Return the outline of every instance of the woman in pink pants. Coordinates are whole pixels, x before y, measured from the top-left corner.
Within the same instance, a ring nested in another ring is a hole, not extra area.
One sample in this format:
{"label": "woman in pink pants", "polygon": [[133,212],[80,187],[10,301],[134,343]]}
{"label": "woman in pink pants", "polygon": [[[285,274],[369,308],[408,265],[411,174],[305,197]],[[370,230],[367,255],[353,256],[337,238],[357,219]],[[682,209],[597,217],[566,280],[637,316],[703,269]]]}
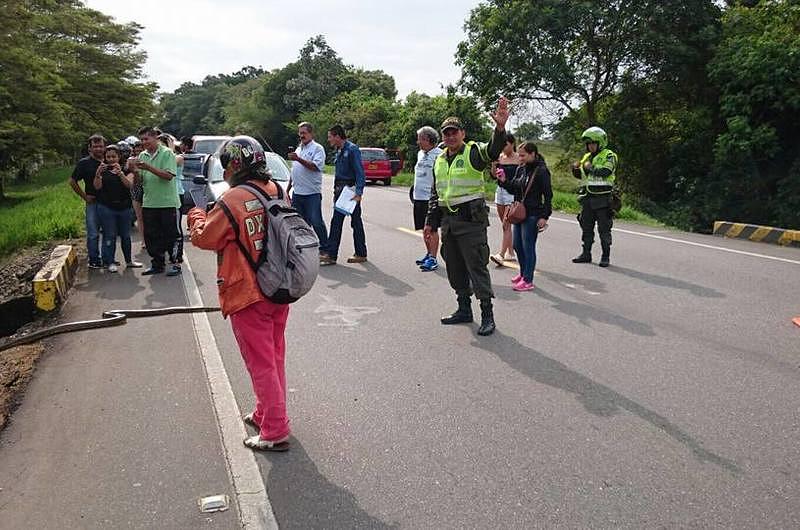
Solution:
{"label": "woman in pink pants", "polygon": [[274,196],[279,192],[266,167],[264,151],[257,141],[248,136],[237,136],[226,143],[221,150],[220,161],[224,169],[224,179],[231,187],[209,213],[195,207],[188,212],[192,243],[197,247],[217,251],[219,299],[223,316],[230,317],[232,328],[251,380],[256,400],[255,410],[244,417],[244,422],[259,429],[259,434],[245,439],[243,444],[255,450],[284,451],[289,449],[290,428],[286,408],[285,343],[284,335],[289,309],[289,305],[275,304],[264,297],[258,285],[253,266],[258,259],[266,227],[266,219],[255,195],[238,185],[246,181],[261,188],[265,193]]}

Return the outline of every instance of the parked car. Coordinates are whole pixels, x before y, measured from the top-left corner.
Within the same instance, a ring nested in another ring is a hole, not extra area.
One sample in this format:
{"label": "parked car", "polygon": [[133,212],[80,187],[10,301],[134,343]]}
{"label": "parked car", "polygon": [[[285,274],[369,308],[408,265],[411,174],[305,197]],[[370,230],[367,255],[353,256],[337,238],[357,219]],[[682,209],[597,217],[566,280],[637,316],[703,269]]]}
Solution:
{"label": "parked car", "polygon": [[368,147],[362,147],[360,150],[362,159],[362,163],[367,181],[381,181],[387,186],[391,185],[392,177],[398,173],[400,169],[400,164],[391,160],[389,155],[385,149]]}
{"label": "parked car", "polygon": [[184,161],[182,176],[182,183],[185,191],[181,198],[181,210],[183,214],[195,205],[189,191],[193,184],[193,179],[198,176],[202,175],[205,164],[208,157],[217,152],[224,143],[232,137],[228,136],[209,136],[197,135],[192,137],[193,143],[193,148],[191,153],[187,153],[183,155]]}
{"label": "parked car", "polygon": [[[207,203],[207,209],[212,208],[218,199],[229,189],[229,185],[224,181],[223,174],[224,170],[219,159],[219,152],[215,153],[209,156],[203,169],[202,175],[195,176],[190,188],[186,190],[188,194],[204,193]],[[279,155],[273,152],[266,152],[266,164],[272,175],[272,179],[282,188],[284,194],[288,194],[288,186],[291,173],[288,162]],[[194,206],[194,200],[191,205]]]}

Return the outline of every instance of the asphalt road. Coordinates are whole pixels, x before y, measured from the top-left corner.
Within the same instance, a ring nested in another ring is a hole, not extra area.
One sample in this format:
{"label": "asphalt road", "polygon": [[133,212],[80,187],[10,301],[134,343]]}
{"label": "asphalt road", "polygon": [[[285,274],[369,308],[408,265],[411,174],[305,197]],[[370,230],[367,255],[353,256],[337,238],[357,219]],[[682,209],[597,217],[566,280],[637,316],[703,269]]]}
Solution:
{"label": "asphalt road", "polygon": [[[539,240],[535,292],[515,293],[509,288],[513,269],[493,269],[498,331],[491,337],[476,337],[477,325],[442,327],[437,320],[456,306],[444,272],[420,273],[413,260],[424,252],[420,237],[409,233],[411,210],[406,188],[369,186],[364,201],[369,263],[348,266],[343,259],[352,253],[351,231],[345,227],[339,265],[323,269],[314,290],[291,308],[287,336],[287,372],[294,443],[289,453],[256,456],[276,518],[281,528],[371,528],[698,527],[795,528],[800,526],[800,330],[790,320],[800,314],[800,252],[762,244],[617,224],[610,269],[569,262],[579,249],[579,229],[572,217],[557,214]],[[0,440],[0,528],[236,527],[237,511],[201,515],[193,503],[203,494],[233,493],[190,316],[172,316],[55,339],[23,404]],[[94,275],[76,291],[65,310],[69,319],[93,316],[110,307],[182,305],[186,300],[180,280],[136,275]],[[208,317],[240,410],[252,407],[250,386],[228,323],[215,314]],[[215,304],[214,255],[188,247],[187,254],[205,303]],[[495,251],[501,233],[495,217],[489,234]]]}

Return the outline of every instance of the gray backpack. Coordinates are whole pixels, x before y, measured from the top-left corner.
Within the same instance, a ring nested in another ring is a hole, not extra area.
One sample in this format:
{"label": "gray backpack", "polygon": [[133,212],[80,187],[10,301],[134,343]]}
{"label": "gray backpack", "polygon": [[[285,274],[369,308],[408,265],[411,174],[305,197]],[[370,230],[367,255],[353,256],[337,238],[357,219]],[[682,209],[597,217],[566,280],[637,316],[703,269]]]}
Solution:
{"label": "gray backpack", "polygon": [[240,240],[238,232],[238,225],[226,206],[222,203],[224,209],[234,227],[237,242],[256,274],[259,286],[264,296],[274,303],[281,304],[293,303],[310,291],[317,277],[319,269],[319,241],[314,231],[294,208],[290,207],[284,198],[283,191],[278,184],[278,196],[274,198],[267,195],[259,188],[249,183],[243,183],[238,186],[246,189],[257,197],[263,206],[266,226],[261,252],[258,261],[254,261]]}

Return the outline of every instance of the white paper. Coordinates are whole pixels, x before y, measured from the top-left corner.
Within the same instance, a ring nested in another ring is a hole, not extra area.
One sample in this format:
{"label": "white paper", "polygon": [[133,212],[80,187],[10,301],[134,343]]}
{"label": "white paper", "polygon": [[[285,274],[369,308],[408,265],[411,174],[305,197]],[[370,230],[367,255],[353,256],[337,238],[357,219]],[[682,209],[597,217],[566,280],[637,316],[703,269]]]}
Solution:
{"label": "white paper", "polygon": [[345,215],[351,215],[358,203],[352,198],[356,195],[354,187],[344,187],[339,197],[334,206],[334,209]]}

